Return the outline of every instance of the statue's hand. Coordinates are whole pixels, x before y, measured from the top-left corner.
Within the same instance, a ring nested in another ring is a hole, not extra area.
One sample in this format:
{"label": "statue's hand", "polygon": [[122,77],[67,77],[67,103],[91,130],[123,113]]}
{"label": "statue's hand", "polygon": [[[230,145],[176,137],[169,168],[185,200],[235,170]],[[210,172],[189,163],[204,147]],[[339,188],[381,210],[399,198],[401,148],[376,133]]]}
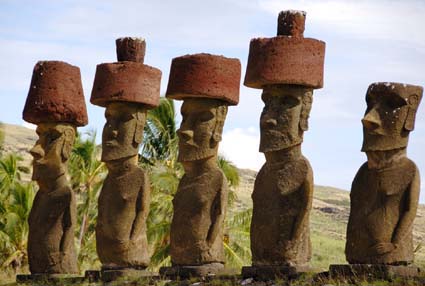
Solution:
{"label": "statue's hand", "polygon": [[388,253],[392,251],[396,248],[396,245],[392,243],[379,243],[375,245],[371,248],[379,255],[382,255]]}

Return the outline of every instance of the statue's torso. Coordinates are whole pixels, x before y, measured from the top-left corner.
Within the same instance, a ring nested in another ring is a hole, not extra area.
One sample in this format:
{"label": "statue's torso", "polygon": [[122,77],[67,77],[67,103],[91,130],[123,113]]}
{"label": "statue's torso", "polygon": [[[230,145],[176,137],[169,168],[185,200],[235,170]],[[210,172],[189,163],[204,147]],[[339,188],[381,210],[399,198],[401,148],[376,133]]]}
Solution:
{"label": "statue's torso", "polygon": [[254,206],[251,227],[251,248],[253,256],[253,265],[259,265],[264,264],[268,265],[303,264],[307,263],[310,259],[311,253],[308,218],[301,227],[304,229],[300,239],[292,244],[288,242],[292,237],[297,218],[305,212],[309,215],[310,206],[306,206],[307,203],[305,198],[312,195],[313,188],[305,188],[306,180],[311,180],[310,185],[313,186],[312,177],[312,170],[306,158],[302,157],[300,159],[284,163],[273,164],[273,165],[266,163],[259,172],[256,179],[254,189],[252,196]]}
{"label": "statue's torso", "polygon": [[360,168],[353,182],[350,196],[351,198],[351,207],[350,216],[347,228],[347,244],[346,248],[347,260],[352,263],[387,263],[406,262],[413,261],[413,252],[412,229],[407,233],[403,242],[398,248],[391,252],[383,255],[378,255],[372,252],[370,248],[378,243],[391,243],[396,228],[402,215],[406,210],[408,197],[408,191],[414,175],[416,171],[416,166],[410,159],[405,158],[396,164],[384,169],[368,169],[367,162]]}
{"label": "statue's torso", "polygon": [[[196,177],[189,177],[185,174],[179,184],[178,190],[173,200],[174,214],[171,229],[171,255],[173,264],[180,265],[195,265],[216,262],[224,262],[224,257],[222,239],[222,228],[210,247],[207,245],[206,240],[213,220],[212,215],[212,208],[221,205],[223,210],[226,210],[227,198],[227,185],[225,177],[219,169],[216,169]],[[223,225],[224,218],[224,214],[220,222]]]}
{"label": "statue's torso", "polygon": [[61,244],[66,236],[74,237],[75,220],[76,210],[75,196],[70,188],[66,186],[49,192],[43,191],[38,191],[34,200],[32,208],[29,217],[29,221],[28,254],[29,258],[30,269],[32,273],[74,273],[78,271],[74,243],[69,244],[67,248],[61,249]]}
{"label": "statue's torso", "polygon": [[105,180],[98,201],[98,215],[96,228],[97,250],[101,262],[105,264],[111,263],[119,265],[147,265],[149,261],[147,246],[146,227],[146,222],[142,221],[141,231],[131,236],[137,214],[140,210],[142,203],[142,193],[151,191],[147,188],[145,188],[147,179],[145,173],[139,167],[133,167],[122,176],[116,177],[109,174]]}

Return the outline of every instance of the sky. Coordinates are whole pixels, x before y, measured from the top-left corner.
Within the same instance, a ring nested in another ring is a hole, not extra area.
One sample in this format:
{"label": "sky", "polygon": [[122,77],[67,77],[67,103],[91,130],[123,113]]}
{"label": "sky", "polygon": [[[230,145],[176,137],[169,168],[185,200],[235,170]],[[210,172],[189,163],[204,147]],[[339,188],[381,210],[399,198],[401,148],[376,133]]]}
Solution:
{"label": "sky", "polygon": [[[311,1],[305,0],[213,0],[111,1],[56,1],[52,0],[22,1],[0,0],[0,121],[27,126],[22,119],[22,111],[28,91],[34,65],[40,60],[61,60],[80,67],[89,117],[89,125],[79,131],[96,130],[100,135],[104,122],[104,109],[89,103],[96,65],[102,63],[116,61],[115,38],[128,36],[145,38],[147,43],[145,63],[162,70],[161,95],[165,95],[171,61],[174,57],[203,52],[241,59],[242,73],[239,106],[230,106],[219,151],[240,168],[259,169],[264,162],[264,155],[258,152],[259,140],[259,119],[263,104],[261,100],[261,90],[248,88],[243,85],[250,40],[256,37],[272,37],[276,35],[278,13],[283,10],[305,10],[307,14],[304,36],[326,41],[324,88],[314,91],[313,107],[310,115],[309,130],[304,134],[303,153],[309,159],[314,171],[315,184],[337,187],[348,190],[357,171],[366,158],[360,151],[362,140],[361,119],[366,108],[365,95],[368,86],[374,82],[397,82],[420,85],[425,85],[425,0],[407,0],[403,1],[387,0],[362,1],[336,0]],[[425,144],[425,107],[423,102],[418,111],[415,129],[410,136],[408,155],[425,175],[425,157],[423,151]]]}

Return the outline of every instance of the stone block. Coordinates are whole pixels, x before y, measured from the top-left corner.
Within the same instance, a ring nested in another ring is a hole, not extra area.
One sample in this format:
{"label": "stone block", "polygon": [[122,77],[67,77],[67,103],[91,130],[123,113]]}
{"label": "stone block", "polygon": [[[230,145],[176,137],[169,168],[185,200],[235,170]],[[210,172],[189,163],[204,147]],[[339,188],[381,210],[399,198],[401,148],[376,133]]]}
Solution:
{"label": "stone block", "polygon": [[88,119],[81,80],[80,68],[61,61],[39,61],[35,66],[33,72],[29,91],[23,112],[23,119],[28,122],[35,124],[50,122],[58,122],[67,123],[78,126],[83,126],[88,123]]}
{"label": "stone block", "polygon": [[239,59],[229,58],[208,54],[195,54],[174,58],[172,61],[169,80],[166,95],[169,98],[181,100],[187,98],[207,98],[223,100],[227,102],[231,105],[236,105],[239,101],[239,95],[241,72],[241,65]]}
{"label": "stone block", "polygon": [[139,103],[144,104],[150,107],[155,107],[159,105],[161,73],[159,69],[136,62],[118,62],[114,63],[109,63],[99,64],[97,68],[90,101],[93,104],[105,107],[108,103],[120,101],[125,102]]}

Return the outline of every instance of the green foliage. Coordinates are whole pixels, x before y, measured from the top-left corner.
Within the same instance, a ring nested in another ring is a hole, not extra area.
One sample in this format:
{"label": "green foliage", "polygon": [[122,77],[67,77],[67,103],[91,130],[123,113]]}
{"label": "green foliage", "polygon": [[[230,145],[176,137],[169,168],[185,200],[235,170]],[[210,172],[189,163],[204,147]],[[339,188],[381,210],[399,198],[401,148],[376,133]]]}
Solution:
{"label": "green foliage", "polygon": [[10,154],[0,159],[0,265],[2,269],[16,269],[26,264],[27,260],[26,248],[28,232],[28,225],[27,221],[35,194],[33,183],[26,183],[21,181],[21,174],[25,168],[20,168],[20,162],[23,160],[18,155]]}
{"label": "green foliage", "polygon": [[97,215],[97,199],[107,172],[105,165],[100,160],[101,150],[95,143],[96,136],[95,132],[88,132],[83,139],[80,133],[75,140],[74,147],[69,162],[69,171],[71,178],[71,182],[72,188],[77,195],[77,220],[78,224],[76,230],[78,256],[80,268],[85,269],[96,265],[100,265],[96,253],[95,230]]}

